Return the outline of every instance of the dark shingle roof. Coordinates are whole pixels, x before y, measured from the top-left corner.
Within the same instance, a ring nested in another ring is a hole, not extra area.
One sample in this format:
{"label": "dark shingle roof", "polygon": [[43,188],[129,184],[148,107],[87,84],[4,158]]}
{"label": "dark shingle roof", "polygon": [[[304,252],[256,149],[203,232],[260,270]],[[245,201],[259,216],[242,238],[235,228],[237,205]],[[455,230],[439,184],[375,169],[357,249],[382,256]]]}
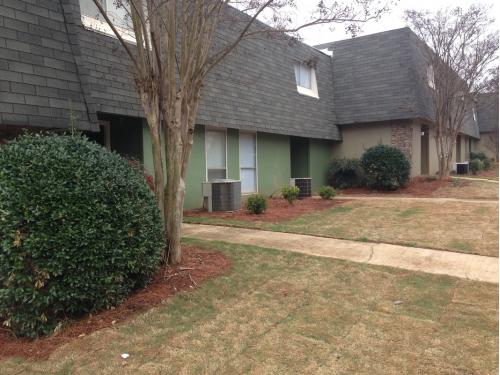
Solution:
{"label": "dark shingle roof", "polygon": [[69,126],[70,113],[76,116],[78,129],[98,129],[95,119],[89,118],[88,108],[85,102],[77,66],[75,36],[72,26],[71,15],[72,6],[65,1],[67,9],[62,9],[61,2],[41,0],[23,1],[8,0],[0,3],[0,124],[29,126],[51,128],[65,128]]}
{"label": "dark shingle roof", "polygon": [[[402,28],[316,46],[321,49],[328,48],[333,52],[333,77],[335,112],[338,125],[408,119],[423,119],[432,122],[433,110],[430,89],[427,83],[427,65],[426,52],[429,48],[409,27]],[[463,134],[479,137],[477,125],[469,115],[462,130]]]}
{"label": "dark shingle roof", "polygon": [[477,103],[476,107],[479,129],[480,133],[491,132],[498,132],[499,126],[499,98],[498,93],[490,93],[486,94],[480,94],[477,99]]}
{"label": "dark shingle roof", "polygon": [[[117,40],[113,37],[85,29],[81,24],[78,0],[51,1],[47,0],[0,0],[0,124],[60,128],[68,127],[70,106],[78,119],[78,128],[97,130],[97,112],[128,116],[144,117],[131,74],[129,62]],[[286,41],[278,41],[263,37],[245,40],[227,59],[210,73],[205,83],[197,121],[201,124],[333,140],[340,139],[339,130],[335,124],[331,64],[330,57],[302,43],[291,45]],[[294,63],[305,60],[315,60],[318,81],[319,99],[301,95],[297,91],[294,74]],[[228,40],[237,37],[233,30],[221,30],[217,39]]]}
{"label": "dark shingle roof", "polygon": [[415,118],[419,116],[414,87],[411,77],[411,68],[412,64],[409,37],[409,29],[404,28],[331,43],[330,48],[333,54],[333,72],[334,100],[336,111],[337,124],[345,124]]}

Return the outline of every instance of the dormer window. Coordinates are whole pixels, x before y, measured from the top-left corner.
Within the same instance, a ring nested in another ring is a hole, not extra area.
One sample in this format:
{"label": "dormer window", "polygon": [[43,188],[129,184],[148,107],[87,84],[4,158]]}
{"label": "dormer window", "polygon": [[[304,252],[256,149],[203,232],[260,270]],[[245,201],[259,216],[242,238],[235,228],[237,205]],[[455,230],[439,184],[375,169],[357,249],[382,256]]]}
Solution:
{"label": "dormer window", "polygon": [[316,79],[315,69],[308,64],[300,63],[296,63],[295,66],[295,75],[297,90],[300,94],[307,95],[312,97],[319,98]]}
{"label": "dormer window", "polygon": [[435,89],[435,78],[434,69],[432,65],[429,65],[427,68],[427,79],[429,87],[430,87],[433,89]]}
{"label": "dormer window", "polygon": [[[117,3],[115,0],[98,0],[98,1],[105,11],[122,37],[129,42],[135,42],[135,37],[132,29],[127,21],[129,14],[128,8],[129,6],[127,1]],[[88,28],[111,36],[115,36],[115,34],[101,15],[99,10],[93,0],[80,0],[81,19],[84,26]]]}

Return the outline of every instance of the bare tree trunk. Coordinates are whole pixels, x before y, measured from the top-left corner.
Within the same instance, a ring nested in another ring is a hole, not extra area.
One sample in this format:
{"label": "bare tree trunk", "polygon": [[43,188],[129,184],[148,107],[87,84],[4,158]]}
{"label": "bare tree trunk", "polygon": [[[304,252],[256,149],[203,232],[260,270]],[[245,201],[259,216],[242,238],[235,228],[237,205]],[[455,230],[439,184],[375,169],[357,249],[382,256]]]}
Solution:
{"label": "bare tree trunk", "polygon": [[141,99],[151,136],[153,160],[155,195],[157,199],[161,213],[162,218],[165,223],[164,198],[164,191],[165,181],[163,167],[162,154],[161,135],[160,131],[161,127],[161,120],[157,97],[154,95],[149,95],[145,93],[140,94]]}
{"label": "bare tree trunk", "polygon": [[184,202],[186,186],[185,183],[187,168],[191,153],[193,141],[194,128],[196,109],[198,105],[198,94],[190,100],[183,95],[182,91],[175,97],[175,106],[166,112],[165,117],[170,116],[168,120],[169,126],[165,128],[166,132],[165,137],[167,140],[166,148],[167,160],[167,182],[165,190],[165,202],[166,232],[168,243],[168,260],[169,264],[178,264],[181,260],[181,240]]}
{"label": "bare tree trunk", "polygon": [[182,165],[182,141],[179,128],[168,129],[167,156],[167,182],[165,190],[165,208],[164,208],[166,220],[166,234],[168,242],[168,262],[171,264],[176,264],[180,262],[181,258],[181,228],[183,217],[183,208],[185,192],[185,182],[181,173]]}
{"label": "bare tree trunk", "polygon": [[164,117],[167,121],[167,125],[165,128],[167,163],[167,183],[165,189],[165,226],[168,244],[168,264],[178,264],[181,260],[181,229],[183,218],[183,210],[185,191],[185,183],[182,171],[184,148],[183,142],[181,117],[182,113],[182,96],[178,93],[173,104],[164,112]]}
{"label": "bare tree trunk", "polygon": [[439,176],[442,180],[443,179],[449,176],[451,168],[451,154],[447,155],[442,155],[439,159]]}

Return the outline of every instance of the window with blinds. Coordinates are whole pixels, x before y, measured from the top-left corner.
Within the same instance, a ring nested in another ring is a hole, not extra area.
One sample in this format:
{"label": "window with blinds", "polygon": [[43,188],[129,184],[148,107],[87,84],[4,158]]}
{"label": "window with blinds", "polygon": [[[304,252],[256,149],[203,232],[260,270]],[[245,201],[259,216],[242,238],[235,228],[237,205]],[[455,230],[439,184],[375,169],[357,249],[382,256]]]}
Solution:
{"label": "window with blinds", "polygon": [[226,130],[206,130],[205,135],[206,155],[207,181],[210,181],[218,179],[227,179],[226,142]]}
{"label": "window with blinds", "polygon": [[257,171],[256,148],[256,133],[244,133],[240,132],[239,141],[240,176],[242,193],[253,193],[257,192]]}

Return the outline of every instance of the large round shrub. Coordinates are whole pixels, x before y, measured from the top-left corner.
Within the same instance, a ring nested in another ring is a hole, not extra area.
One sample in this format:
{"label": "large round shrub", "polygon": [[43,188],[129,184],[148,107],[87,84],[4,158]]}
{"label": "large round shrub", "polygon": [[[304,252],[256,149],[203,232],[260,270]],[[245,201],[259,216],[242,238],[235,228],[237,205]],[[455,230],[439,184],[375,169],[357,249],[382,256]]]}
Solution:
{"label": "large round shrub", "polygon": [[338,159],[331,161],[327,173],[327,178],[329,185],[333,186],[333,187],[342,189],[356,187],[364,186],[364,174],[359,159],[343,159]]}
{"label": "large round shrub", "polygon": [[121,302],[131,291],[148,283],[158,266],[163,246],[163,228],[157,204],[140,171],[130,165],[117,154],[109,152],[100,146],[77,136],[37,135],[23,135],[12,142],[0,147],[0,324],[19,335],[34,337],[51,333],[62,320],[113,306]]}
{"label": "large round shrub", "polygon": [[402,151],[397,148],[391,146],[379,144],[366,150],[362,156],[361,160],[361,164],[364,170],[367,184],[371,188],[383,190],[394,190],[405,186],[409,180],[411,167],[410,163]]}

